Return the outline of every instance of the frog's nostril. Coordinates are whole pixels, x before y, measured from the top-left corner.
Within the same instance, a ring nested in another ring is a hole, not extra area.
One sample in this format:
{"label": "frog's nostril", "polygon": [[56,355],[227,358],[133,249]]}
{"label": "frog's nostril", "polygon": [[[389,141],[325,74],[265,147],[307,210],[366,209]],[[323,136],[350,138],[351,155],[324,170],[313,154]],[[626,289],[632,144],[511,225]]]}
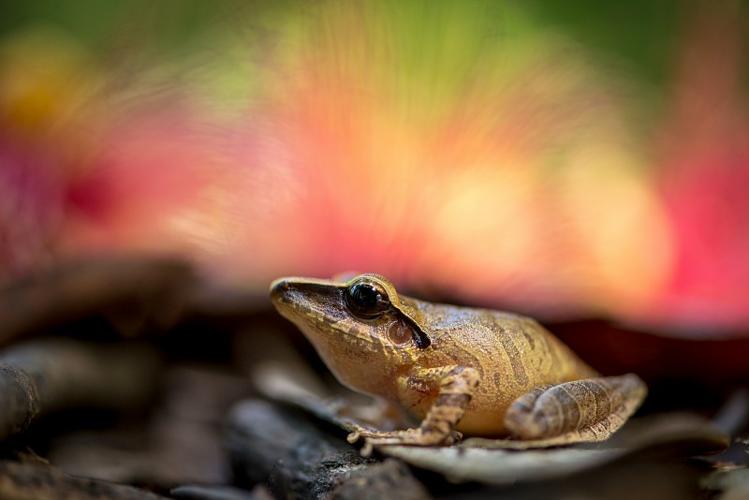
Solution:
{"label": "frog's nostril", "polygon": [[273,281],[270,286],[270,296],[273,301],[277,301],[281,300],[289,289],[289,283],[286,279],[282,278]]}

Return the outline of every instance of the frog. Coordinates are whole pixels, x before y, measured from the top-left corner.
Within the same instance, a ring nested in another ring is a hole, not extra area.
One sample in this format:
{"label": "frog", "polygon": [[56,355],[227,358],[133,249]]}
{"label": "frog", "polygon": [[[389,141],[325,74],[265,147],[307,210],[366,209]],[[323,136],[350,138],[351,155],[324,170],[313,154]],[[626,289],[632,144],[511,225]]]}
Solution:
{"label": "frog", "polygon": [[342,279],[283,277],[270,283],[270,298],[277,311],[299,328],[337,379],[348,388],[398,406],[422,423],[406,429],[384,430],[360,424],[351,424],[348,441],[354,443],[363,438],[366,447],[394,445],[433,446],[456,444],[463,436],[497,439],[519,448],[546,447],[606,440],[624,424],[646,398],[647,386],[637,375],[602,376],[537,321],[532,318],[510,312],[430,302],[398,293],[393,283],[382,275],[367,272]]}

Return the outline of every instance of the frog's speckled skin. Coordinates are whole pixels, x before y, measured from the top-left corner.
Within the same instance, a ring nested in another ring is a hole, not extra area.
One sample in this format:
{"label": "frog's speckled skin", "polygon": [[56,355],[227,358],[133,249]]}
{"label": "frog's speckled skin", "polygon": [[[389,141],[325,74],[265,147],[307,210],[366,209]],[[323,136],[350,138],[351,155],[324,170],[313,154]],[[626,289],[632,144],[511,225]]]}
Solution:
{"label": "frog's speckled skin", "polygon": [[[271,285],[271,297],[279,312],[298,326],[313,344],[327,365],[341,382],[354,390],[378,396],[400,404],[424,421],[419,429],[389,433],[360,432],[375,443],[435,444],[449,442],[453,429],[471,435],[490,436],[510,435],[516,439],[546,439],[559,437],[553,443],[604,439],[620,426],[645,397],[645,386],[635,375],[603,379],[563,344],[533,319],[504,312],[431,303],[399,295],[391,283],[379,275],[361,275],[345,283],[305,278],[282,278]],[[377,318],[362,319],[352,312],[346,294],[355,283],[367,283],[381,291],[389,304]]]}

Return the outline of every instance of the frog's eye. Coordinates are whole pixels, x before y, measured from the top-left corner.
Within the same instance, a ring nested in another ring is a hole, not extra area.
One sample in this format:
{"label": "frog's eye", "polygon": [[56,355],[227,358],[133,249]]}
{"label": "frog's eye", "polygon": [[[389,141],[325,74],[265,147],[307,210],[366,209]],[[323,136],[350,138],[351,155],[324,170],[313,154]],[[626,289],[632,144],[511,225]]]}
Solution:
{"label": "frog's eye", "polygon": [[380,316],[390,309],[390,302],[384,289],[379,285],[370,281],[357,281],[348,287],[345,292],[345,299],[347,307],[354,315],[363,319],[372,319]]}

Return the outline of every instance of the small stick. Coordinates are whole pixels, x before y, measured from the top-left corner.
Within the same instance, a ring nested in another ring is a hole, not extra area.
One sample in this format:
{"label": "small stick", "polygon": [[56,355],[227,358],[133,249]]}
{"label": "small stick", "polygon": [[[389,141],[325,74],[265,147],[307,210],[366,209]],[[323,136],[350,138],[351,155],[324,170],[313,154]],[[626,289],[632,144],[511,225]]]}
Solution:
{"label": "small stick", "polygon": [[21,463],[8,461],[0,461],[0,498],[7,500],[99,500],[104,498],[112,500],[158,500],[166,498],[147,491],[128,486],[96,480],[69,476],[54,468],[46,465]]}
{"label": "small stick", "polygon": [[57,410],[86,406],[112,408],[135,408],[143,406],[153,394],[160,369],[160,360],[152,349],[139,345],[97,345],[65,339],[46,339],[16,346],[0,353],[0,440],[24,431],[38,415]]}

